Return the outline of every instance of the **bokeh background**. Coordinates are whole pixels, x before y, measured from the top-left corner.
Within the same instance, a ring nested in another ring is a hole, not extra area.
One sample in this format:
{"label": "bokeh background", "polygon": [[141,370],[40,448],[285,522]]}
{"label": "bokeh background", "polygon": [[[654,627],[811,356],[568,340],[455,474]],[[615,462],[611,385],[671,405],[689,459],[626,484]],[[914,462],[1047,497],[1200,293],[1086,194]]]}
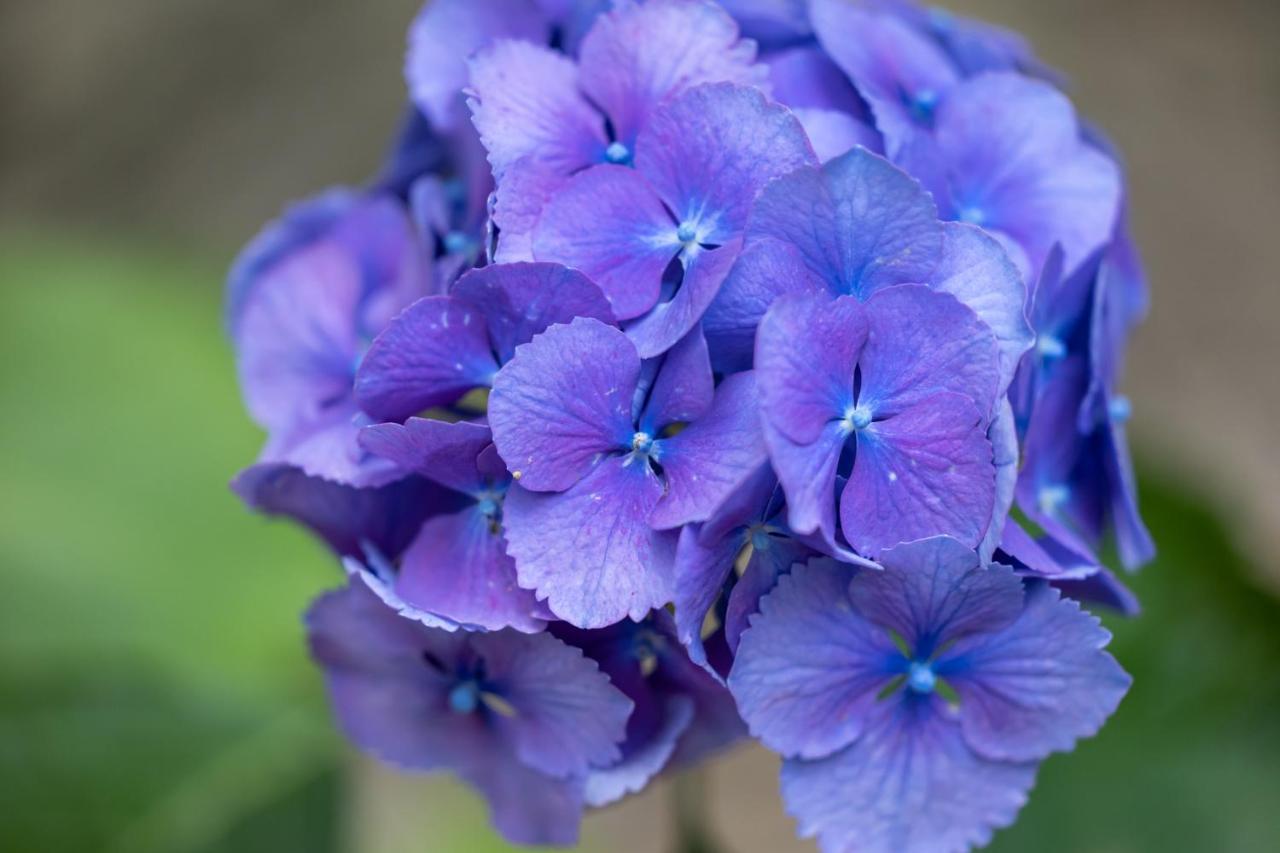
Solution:
{"label": "bokeh background", "polygon": [[[399,777],[358,757],[333,734],[316,674],[305,658],[298,615],[313,594],[340,581],[333,562],[299,531],[246,514],[225,486],[261,440],[242,413],[219,317],[221,277],[236,248],[287,201],[329,184],[360,182],[376,165],[400,113],[402,37],[417,0],[38,0],[7,0],[0,10],[0,851],[119,853],[503,851],[486,828],[482,804],[446,780]],[[1132,693],[1101,736],[1045,764],[1029,808],[992,848],[1003,851],[1280,851],[1280,328],[1280,4],[1267,0],[958,0],[950,8],[1025,30],[1048,61],[1068,71],[1079,107],[1109,131],[1128,154],[1135,224],[1153,276],[1154,311],[1135,344],[1129,378],[1146,514],[1162,552],[1132,583],[1147,608],[1139,621],[1113,621],[1115,653],[1137,678]],[[744,747],[674,793],[669,783],[587,820],[584,850],[667,852],[672,798],[700,793],[721,847],[734,853],[804,851],[776,797],[775,759]]]}

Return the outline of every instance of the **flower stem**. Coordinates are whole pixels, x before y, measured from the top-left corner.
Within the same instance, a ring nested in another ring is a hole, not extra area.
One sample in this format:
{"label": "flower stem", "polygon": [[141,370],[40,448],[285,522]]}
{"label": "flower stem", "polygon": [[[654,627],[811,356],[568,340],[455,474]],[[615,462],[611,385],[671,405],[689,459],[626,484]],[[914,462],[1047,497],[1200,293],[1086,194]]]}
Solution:
{"label": "flower stem", "polygon": [[674,853],[720,853],[721,847],[714,841],[706,803],[705,791],[709,778],[705,767],[682,772],[675,779],[671,791],[675,825],[675,836]]}

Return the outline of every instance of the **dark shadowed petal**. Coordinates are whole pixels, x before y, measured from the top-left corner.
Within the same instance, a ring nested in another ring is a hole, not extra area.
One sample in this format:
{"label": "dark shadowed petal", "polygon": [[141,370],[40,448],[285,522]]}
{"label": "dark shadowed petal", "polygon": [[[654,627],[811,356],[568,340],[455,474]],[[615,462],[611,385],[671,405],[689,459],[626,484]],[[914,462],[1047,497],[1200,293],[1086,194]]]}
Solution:
{"label": "dark shadowed petal", "polygon": [[870,104],[879,128],[885,135],[887,148],[892,157],[916,135],[927,132],[932,123],[934,111],[960,79],[957,70],[942,50],[932,41],[896,15],[880,14],[841,0],[813,0],[810,11],[814,29],[819,41],[833,60],[844,70]]}
{"label": "dark shadowed petal", "polygon": [[[959,642],[936,663],[937,674],[949,680],[960,697],[962,726],[967,743],[988,759],[1006,761],[1040,760],[1052,752],[1071,750],[1077,740],[1094,735],[1118,705],[1132,681],[1111,655],[1103,651],[1111,636],[1093,616],[1043,582],[1027,591],[1025,607],[1016,621],[999,632],[972,637]],[[1007,569],[994,565],[987,571],[1013,574]]]}
{"label": "dark shadowed petal", "polygon": [[876,290],[887,285],[927,281],[942,248],[942,231],[931,196],[913,179],[882,158],[857,147],[823,166],[821,170],[802,168],[769,184],[759,198],[749,220],[748,237],[770,236],[793,243],[812,270],[823,279],[834,292],[854,294],[864,299]]}
{"label": "dark shadowed petal", "polygon": [[720,0],[720,5],[728,11],[740,25],[744,34],[763,43],[787,43],[810,34],[806,0]]}
{"label": "dark shadowed petal", "polygon": [[394,589],[398,571],[375,548],[366,548],[367,553],[364,561],[351,556],[342,558],[343,565],[352,585],[361,584],[398,615],[406,619],[417,622],[427,627],[450,632],[461,630],[462,626],[436,613],[421,609],[405,601]]}
{"label": "dark shadowed petal", "polygon": [[680,222],[694,229],[700,243],[720,244],[741,233],[755,198],[768,181],[802,167],[818,163],[801,125],[787,108],[769,101],[757,89],[721,83],[692,88],[656,110],[637,140],[636,166]]}
{"label": "dark shadowed petal", "polygon": [[750,617],[758,612],[760,599],[774,588],[779,577],[787,573],[795,565],[818,555],[813,549],[797,540],[781,536],[767,536],[762,544],[755,546],[744,570],[729,595],[724,617],[724,627],[725,639],[731,652],[737,653],[741,636],[748,627]]}
{"label": "dark shadowed petal", "polygon": [[536,259],[557,262],[582,271],[605,291],[619,320],[630,319],[644,314],[657,302],[663,273],[680,248],[676,225],[654,191],[640,174],[628,167],[604,164],[579,173],[563,186],[546,205],[533,235],[533,251]]}
{"label": "dark shadowed petal", "polygon": [[405,74],[413,100],[438,128],[449,129],[465,121],[460,93],[467,81],[467,61],[476,51],[495,39],[503,37],[520,38],[540,43],[547,41],[550,34],[550,25],[529,0],[434,0],[424,7],[411,26]]}
{"label": "dark shadowed petal", "polygon": [[675,580],[674,593],[675,621],[679,638],[694,662],[720,679],[720,674],[710,665],[703,640],[702,631],[707,615],[719,600],[743,543],[742,535],[727,535],[708,542],[700,541],[698,525],[689,525],[680,531],[673,569]]}
{"label": "dark shadowed petal", "polygon": [[701,83],[723,81],[749,84],[765,82],[765,67],[754,65],[755,43],[740,39],[736,23],[721,9],[706,0],[657,0],[640,4],[627,4],[600,16],[581,44],[582,85],[586,95],[609,115],[617,140],[630,147],[658,104],[684,90]]}
{"label": "dark shadowed petal", "polygon": [[741,238],[735,238],[726,244],[708,251],[699,251],[687,263],[680,286],[670,300],[658,304],[647,314],[628,326],[626,332],[643,358],[652,358],[666,351],[693,329],[720,289],[740,252]]}
{"label": "dark shadowed petal", "polygon": [[742,636],[728,684],[753,735],[759,737],[766,746],[787,756],[821,758],[858,740],[879,692],[901,669],[901,657],[888,633],[854,614],[848,595],[850,581],[858,570],[825,557],[794,567],[760,603],[760,610]]}
{"label": "dark shadowed petal", "polygon": [[541,631],[550,615],[536,600],[532,591],[518,587],[514,562],[507,556],[502,536],[477,506],[472,505],[456,513],[435,516],[427,520],[403,556],[394,589],[406,603],[465,626],[494,630],[510,627],[528,633]]}
{"label": "dark shadowed petal", "polygon": [[525,41],[503,39],[481,52],[470,63],[469,103],[473,121],[488,154],[496,178],[501,184],[510,166],[527,157],[548,174],[564,177],[595,162],[602,162],[607,142],[599,113],[580,95],[578,67],[569,59],[551,49]]}
{"label": "dark shadowed petal", "polygon": [[978,548],[978,552],[984,564],[989,562],[1000,543],[1007,518],[1014,500],[1020,459],[1014,414],[1007,397],[1002,397],[997,404],[996,414],[988,430],[988,439],[992,446],[995,471],[995,489],[991,522]]}
{"label": "dark shadowed petal", "polygon": [[1036,765],[986,761],[967,747],[956,720],[949,718],[941,700],[934,696],[927,700],[880,702],[859,741],[846,749],[820,761],[785,760],[782,772],[782,793],[789,812],[799,820],[801,836],[817,836],[824,850],[866,853],[928,853],[966,850],[989,843],[994,830],[1012,823],[1034,782]]}
{"label": "dark shadowed petal", "polygon": [[587,804],[593,807],[601,807],[617,801],[627,795],[641,791],[650,780],[666,767],[680,739],[693,720],[695,712],[694,702],[690,697],[681,695],[665,696],[661,727],[621,761],[607,768],[592,770],[585,780],[584,792]]}
{"label": "dark shadowed petal", "polygon": [[750,369],[753,361],[757,327],[775,299],[786,293],[825,294],[826,285],[805,263],[798,251],[789,243],[769,237],[755,237],[746,245],[701,320],[710,347],[713,366],[719,371],[728,372]]}
{"label": "dark shadowed petal", "polygon": [[1084,578],[1055,580],[1050,583],[1066,596],[1082,603],[1109,608],[1127,617],[1137,617],[1141,612],[1141,605],[1136,595],[1121,582],[1112,572],[1105,568],[1101,568],[1096,572]]}
{"label": "dark shadowed petal", "polygon": [[356,398],[362,409],[377,420],[398,421],[429,408],[453,403],[472,389],[489,385],[499,366],[491,348],[484,318],[474,307],[449,296],[429,296],[419,300],[401,313],[375,340],[361,363],[355,379]]}
{"label": "dark shadowed petal", "polygon": [[594,319],[578,319],[569,324],[554,326],[517,351],[516,356],[497,374],[487,413],[497,449],[515,478],[527,489],[554,491],[566,489],[589,473],[604,453],[630,447],[633,433],[630,411],[631,400],[640,370],[640,359],[623,333]]}
{"label": "dark shadowed petal", "polygon": [[487,799],[493,825],[509,842],[522,845],[552,845],[566,847],[577,844],[584,805],[581,779],[555,779],[511,760],[467,770],[460,775]]}
{"label": "dark shadowed petal", "polygon": [[403,424],[387,423],[368,426],[362,429],[359,441],[364,450],[393,461],[404,470],[417,473],[446,487],[468,494],[474,494],[485,486],[484,480],[477,468],[477,457],[492,441],[489,429],[485,425],[461,421],[456,423],[413,417]]}
{"label": "dark shadowed petal", "polygon": [[726,378],[716,390],[713,404],[708,412],[676,435],[657,442],[657,460],[664,470],[667,491],[649,518],[655,528],[667,529],[705,520],[767,460],[759,417],[759,399],[753,372],[744,372]]}
{"label": "dark shadowed petal", "polygon": [[[655,437],[664,427],[677,423],[695,421],[711,407],[715,391],[714,378],[710,365],[706,342],[699,330],[694,329],[666,353],[652,381],[638,419],[639,427]],[[653,365],[659,362],[648,362],[645,369]]]}
{"label": "dark shadowed petal", "polygon": [[672,567],[676,534],[654,531],[646,520],[661,497],[664,485],[642,460],[632,456],[606,458],[570,490],[557,494],[535,493],[514,486],[505,501],[505,523],[509,554],[515,557],[520,585],[533,588],[559,618],[583,628],[603,627],[626,617],[637,619],[672,600]]}
{"label": "dark shadowed petal", "polygon": [[875,422],[858,434],[853,470],[840,502],[841,530],[855,550],[868,557],[902,542],[943,534],[955,537],[971,548],[979,545],[991,521],[995,495],[995,466],[984,419],[968,398],[949,392],[938,392],[889,419]]}
{"label": "dark shadowed petal", "polygon": [[517,346],[526,343],[553,324],[570,322],[576,317],[591,317],[606,323],[613,323],[613,313],[600,289],[581,273],[556,264],[540,263],[493,264],[467,273],[451,288],[453,297],[472,306],[484,316],[491,344],[499,363],[505,363],[511,359]]}
{"label": "dark shadowed petal", "polygon": [[941,536],[898,546],[881,554],[884,572],[861,572],[850,587],[850,596],[858,613],[870,621],[898,633],[921,659],[928,659],[939,646],[970,636],[995,632],[1012,623],[1023,610],[1023,584],[1008,570],[989,570],[981,567],[973,550],[949,537]]}
{"label": "dark shadowed petal", "polygon": [[903,285],[879,291],[866,304],[868,342],[858,362],[863,376],[857,403],[879,419],[929,401],[937,394],[947,391],[967,396],[986,420],[993,412],[1000,375],[999,349],[990,328],[971,310],[954,297],[919,285]]}
{"label": "dark shadowed petal", "polygon": [[605,766],[619,758],[619,748],[633,704],[582,651],[546,633],[524,635],[502,632],[470,635],[471,644],[485,665],[485,682],[512,707],[514,714],[497,716],[493,724],[513,745],[522,763],[556,778],[584,775],[593,766]]}
{"label": "dark shadowed petal", "polygon": [[401,552],[413,537],[427,514],[456,508],[454,496],[434,484],[417,477],[411,477],[377,488],[354,488],[308,476],[296,467],[282,464],[258,464],[241,471],[231,484],[232,490],[253,509],[266,514],[287,516],[309,528],[340,554],[361,555],[364,542],[393,557]]}
{"label": "dark shadowed petal", "polygon": [[1139,512],[1136,480],[1124,425],[1112,419],[1099,427],[1101,452],[1107,473],[1110,495],[1110,518],[1116,538],[1116,545],[1125,568],[1133,570],[1154,559],[1156,551],[1154,542]]}
{"label": "dark shadowed petal", "polygon": [[963,83],[939,109],[936,138],[951,175],[951,214],[1011,235],[1028,253],[1034,271],[1039,269],[1054,243],[1062,243],[1068,272],[1110,238],[1119,213],[1121,176],[1115,162],[1082,141],[1071,101],[1049,84],[1010,73],[983,74]]}
{"label": "dark shadowed petal", "polygon": [[944,227],[944,245],[939,265],[929,280],[934,289],[951,294],[976,313],[994,334],[1000,349],[1000,379],[996,395],[1001,395],[1008,388],[1022,356],[1034,341],[1034,334],[1026,316],[1027,293],[1022,277],[998,243],[977,227],[961,223],[947,223]]}
{"label": "dark shadowed petal", "polygon": [[830,423],[845,418],[854,403],[854,372],[868,339],[867,309],[857,300],[849,296],[832,300],[825,296],[787,295],[775,301],[761,323],[756,340],[755,370],[760,390],[762,417],[788,440],[801,444],[813,443]]}

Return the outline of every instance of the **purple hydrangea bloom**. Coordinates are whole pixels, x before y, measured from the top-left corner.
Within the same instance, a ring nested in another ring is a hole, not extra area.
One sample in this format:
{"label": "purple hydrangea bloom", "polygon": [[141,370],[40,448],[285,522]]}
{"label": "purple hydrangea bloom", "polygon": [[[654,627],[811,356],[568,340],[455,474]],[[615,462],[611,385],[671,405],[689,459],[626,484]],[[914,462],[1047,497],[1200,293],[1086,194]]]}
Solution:
{"label": "purple hydrangea bloom", "polygon": [[753,733],[784,756],[783,796],[805,835],[817,835],[824,850],[960,850],[989,841],[992,830],[1011,823],[1033,782],[1037,761],[1095,733],[1125,694],[1131,680],[1103,649],[1110,637],[1097,621],[1044,584],[1025,587],[1006,567],[982,567],[971,549],[945,537],[900,546],[882,555],[884,571],[860,570],[825,559],[794,568],[763,601],[743,640],[728,682]]}
{"label": "purple hydrangea bloom", "polygon": [[512,841],[529,844],[572,844],[576,839],[585,781],[593,769],[617,762],[633,703],[580,651],[544,633],[440,631],[400,617],[360,583],[320,597],[306,617],[313,655],[323,667],[337,715],[348,736],[363,750],[408,770],[451,770],[483,793],[490,802],[495,825]]}
{"label": "purple hydrangea bloom", "polygon": [[732,375],[716,389],[701,334],[691,333],[658,362],[643,360],[626,334],[597,320],[583,318],[548,330],[523,347],[495,378],[489,413],[495,444],[519,485],[508,495],[506,509],[507,537],[522,585],[535,589],[558,617],[584,628],[602,627],[625,617],[639,618],[672,599],[672,562],[679,525],[704,520],[713,507],[764,461],[752,373]]}

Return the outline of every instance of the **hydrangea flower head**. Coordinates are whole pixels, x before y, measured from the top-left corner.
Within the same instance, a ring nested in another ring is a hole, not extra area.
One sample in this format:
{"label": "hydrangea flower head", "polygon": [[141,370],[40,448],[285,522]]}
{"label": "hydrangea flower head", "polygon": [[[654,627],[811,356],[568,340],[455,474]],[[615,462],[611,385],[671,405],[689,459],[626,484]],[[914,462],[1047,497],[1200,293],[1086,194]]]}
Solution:
{"label": "hydrangea flower head", "polygon": [[488,799],[496,828],[518,844],[573,844],[584,810],[616,802],[753,734],[783,757],[783,799],[824,850],[961,850],[986,843],[1024,804],[1039,761],[1097,732],[1130,684],[1086,604],[1134,615],[1139,604],[1104,562],[1111,542],[1126,570],[1150,561],[1155,549],[1139,513],[1122,390],[1126,342],[1147,308],[1148,286],[1129,229],[1121,161],[1017,34],[902,0],[431,0],[410,26],[405,69],[409,106],[386,162],[365,187],[327,192],[288,210],[246,247],[230,274],[227,318],[248,411],[268,434],[260,459],[232,483],[250,507],[304,524],[334,551],[342,586],[314,603],[306,626],[340,723],[357,747],[407,770],[453,772]]}

